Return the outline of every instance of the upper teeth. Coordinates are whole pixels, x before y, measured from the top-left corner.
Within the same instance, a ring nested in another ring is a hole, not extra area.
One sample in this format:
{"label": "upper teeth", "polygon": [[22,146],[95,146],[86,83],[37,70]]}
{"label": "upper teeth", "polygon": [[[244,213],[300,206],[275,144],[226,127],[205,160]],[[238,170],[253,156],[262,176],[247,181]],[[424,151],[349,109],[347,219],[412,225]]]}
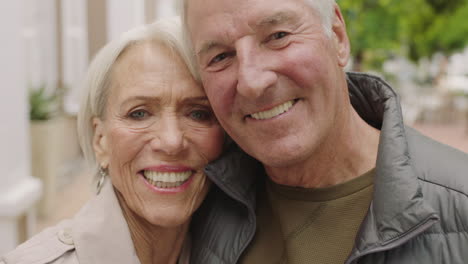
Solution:
{"label": "upper teeth", "polygon": [[192,173],[192,171],[178,172],[166,172],[148,171],[144,171],[144,173],[145,177],[155,182],[166,182],[173,183],[178,182],[185,181],[189,178]]}
{"label": "upper teeth", "polygon": [[287,102],[273,108],[269,110],[264,111],[255,113],[250,115],[255,119],[261,120],[264,119],[268,119],[279,115],[289,110],[292,106],[294,102],[293,100]]}

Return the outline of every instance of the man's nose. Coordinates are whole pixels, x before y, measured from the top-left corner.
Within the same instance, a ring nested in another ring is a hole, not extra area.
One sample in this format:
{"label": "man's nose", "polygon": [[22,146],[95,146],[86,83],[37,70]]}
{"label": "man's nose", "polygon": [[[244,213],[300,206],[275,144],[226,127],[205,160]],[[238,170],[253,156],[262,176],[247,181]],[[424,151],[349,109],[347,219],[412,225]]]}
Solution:
{"label": "man's nose", "polygon": [[264,50],[255,42],[249,39],[241,39],[236,44],[236,54],[238,62],[238,77],[237,92],[243,96],[249,98],[257,98],[263,95],[267,89],[275,83],[277,79],[276,73],[272,70],[271,65],[268,65],[268,51]]}
{"label": "man's nose", "polygon": [[183,152],[187,144],[185,136],[185,132],[182,130],[180,125],[176,116],[169,117],[165,117],[158,120],[158,124],[151,129],[155,130],[152,132],[151,147],[153,151],[164,153],[165,155],[172,156],[176,156]]}

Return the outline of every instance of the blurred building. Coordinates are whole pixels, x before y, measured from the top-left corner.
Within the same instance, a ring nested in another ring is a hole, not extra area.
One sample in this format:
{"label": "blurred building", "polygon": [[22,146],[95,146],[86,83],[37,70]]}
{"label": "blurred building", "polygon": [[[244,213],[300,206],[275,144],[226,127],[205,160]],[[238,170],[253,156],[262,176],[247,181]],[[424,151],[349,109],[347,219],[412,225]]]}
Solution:
{"label": "blurred building", "polygon": [[[111,0],[19,0],[0,2],[2,48],[0,52],[2,75],[2,95],[0,99],[1,122],[0,135],[0,168],[2,169],[0,191],[0,255],[11,250],[34,233],[38,202],[56,187],[57,182],[53,178],[57,176],[61,163],[74,157],[77,151],[77,141],[74,126],[80,94],[80,86],[89,62],[96,53],[105,43],[131,28],[144,23],[149,23],[160,17],[174,15],[176,11],[175,0],[135,0],[131,1]],[[51,94],[58,89],[64,97],[60,104],[62,123],[47,133],[53,134],[53,144],[44,140],[39,140],[41,144],[40,151],[34,150],[34,154],[44,158],[48,153],[58,148],[58,153],[51,163],[40,160],[41,166],[51,165],[53,169],[48,171],[50,179],[39,178],[35,169],[32,144],[36,145],[37,140],[31,139],[30,131],[31,125],[29,114],[28,91],[42,86]]]}

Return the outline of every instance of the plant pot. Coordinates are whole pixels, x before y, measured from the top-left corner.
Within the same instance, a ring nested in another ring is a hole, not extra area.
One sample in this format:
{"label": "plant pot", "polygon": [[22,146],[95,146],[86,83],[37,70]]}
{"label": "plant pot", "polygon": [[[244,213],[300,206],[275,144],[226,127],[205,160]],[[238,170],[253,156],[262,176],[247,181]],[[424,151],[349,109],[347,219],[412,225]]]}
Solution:
{"label": "plant pot", "polygon": [[78,142],[76,134],[76,119],[72,117],[58,117],[44,121],[31,121],[30,131],[31,139],[31,147],[32,175],[42,180],[43,184],[43,195],[38,205],[38,211],[40,216],[47,216],[55,206],[57,201],[55,200],[57,190],[63,181],[62,177],[64,173],[63,166],[69,161],[75,159],[79,156],[79,151]]}

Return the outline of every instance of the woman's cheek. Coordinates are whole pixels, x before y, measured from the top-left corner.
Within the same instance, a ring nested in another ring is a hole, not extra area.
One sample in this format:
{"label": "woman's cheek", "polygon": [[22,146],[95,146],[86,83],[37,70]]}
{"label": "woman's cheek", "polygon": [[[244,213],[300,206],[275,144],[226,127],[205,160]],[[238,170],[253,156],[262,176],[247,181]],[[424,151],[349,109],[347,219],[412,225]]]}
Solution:
{"label": "woman's cheek", "polygon": [[209,128],[202,129],[198,129],[195,133],[194,131],[193,140],[194,144],[200,154],[206,158],[210,162],[217,158],[221,155],[224,141],[225,134],[223,130],[220,125],[216,125]]}
{"label": "woman's cheek", "polygon": [[110,140],[111,145],[114,150],[114,154],[119,156],[121,155],[125,155],[128,157],[123,159],[127,161],[136,155],[140,151],[144,144],[145,137],[144,135],[145,133],[141,130],[137,130],[119,127],[112,130],[111,135],[111,142]]}

